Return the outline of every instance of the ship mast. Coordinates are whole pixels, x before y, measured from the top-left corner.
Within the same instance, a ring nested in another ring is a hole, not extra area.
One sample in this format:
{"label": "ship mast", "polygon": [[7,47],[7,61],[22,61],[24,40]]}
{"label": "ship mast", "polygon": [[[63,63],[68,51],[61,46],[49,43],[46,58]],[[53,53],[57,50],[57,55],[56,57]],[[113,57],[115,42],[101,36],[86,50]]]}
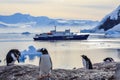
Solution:
{"label": "ship mast", "polygon": [[56,26],[54,26],[55,28],[55,33],[56,31]]}

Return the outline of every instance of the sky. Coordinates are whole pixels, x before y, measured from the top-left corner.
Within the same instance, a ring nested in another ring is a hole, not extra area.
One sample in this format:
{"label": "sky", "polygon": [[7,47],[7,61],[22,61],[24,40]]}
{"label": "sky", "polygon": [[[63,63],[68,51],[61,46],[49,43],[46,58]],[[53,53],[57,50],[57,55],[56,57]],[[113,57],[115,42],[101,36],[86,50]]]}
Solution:
{"label": "sky", "polygon": [[106,15],[111,12],[115,9],[120,5],[120,0],[0,0],[0,15],[13,15],[11,14],[18,13],[29,14],[33,16],[47,16],[51,18],[57,18],[72,19],[76,19],[93,20],[100,20]]}

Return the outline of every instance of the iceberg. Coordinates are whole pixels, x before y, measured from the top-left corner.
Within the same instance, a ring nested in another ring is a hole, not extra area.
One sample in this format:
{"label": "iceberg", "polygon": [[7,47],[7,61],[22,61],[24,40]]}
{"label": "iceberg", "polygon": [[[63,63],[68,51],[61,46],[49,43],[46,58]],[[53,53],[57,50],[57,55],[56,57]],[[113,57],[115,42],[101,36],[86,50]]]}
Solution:
{"label": "iceberg", "polygon": [[105,37],[112,38],[120,38],[120,24],[117,25],[105,32]]}
{"label": "iceberg", "polygon": [[21,57],[19,59],[20,62],[25,62],[25,59],[27,59],[27,55],[31,61],[32,60],[37,56],[38,57],[39,57],[43,54],[41,52],[37,52],[36,48],[34,46],[30,46],[29,45],[28,50],[25,50],[21,51]]}

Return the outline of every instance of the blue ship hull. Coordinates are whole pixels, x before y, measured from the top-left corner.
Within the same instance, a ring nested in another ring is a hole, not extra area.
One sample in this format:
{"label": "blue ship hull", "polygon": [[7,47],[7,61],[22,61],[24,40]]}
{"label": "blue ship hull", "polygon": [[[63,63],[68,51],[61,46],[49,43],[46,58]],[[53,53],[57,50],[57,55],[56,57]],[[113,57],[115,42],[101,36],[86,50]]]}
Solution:
{"label": "blue ship hull", "polygon": [[87,40],[87,39],[89,35],[90,34],[85,34],[87,35],[80,35],[68,36],[56,36],[48,37],[44,37],[32,38],[35,40]]}

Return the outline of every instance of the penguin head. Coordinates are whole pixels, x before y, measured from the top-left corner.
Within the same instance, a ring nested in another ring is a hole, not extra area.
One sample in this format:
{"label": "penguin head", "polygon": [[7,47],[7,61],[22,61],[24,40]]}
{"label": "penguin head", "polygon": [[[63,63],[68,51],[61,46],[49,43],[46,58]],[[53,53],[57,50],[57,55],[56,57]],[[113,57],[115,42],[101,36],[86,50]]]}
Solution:
{"label": "penguin head", "polygon": [[114,62],[114,59],[110,57],[108,57],[102,60],[105,62]]}
{"label": "penguin head", "polygon": [[36,51],[43,53],[41,54],[45,55],[43,54],[48,54],[48,52],[46,48],[42,48]]}
{"label": "penguin head", "polygon": [[82,58],[86,59],[88,57],[85,55],[81,55]]}

